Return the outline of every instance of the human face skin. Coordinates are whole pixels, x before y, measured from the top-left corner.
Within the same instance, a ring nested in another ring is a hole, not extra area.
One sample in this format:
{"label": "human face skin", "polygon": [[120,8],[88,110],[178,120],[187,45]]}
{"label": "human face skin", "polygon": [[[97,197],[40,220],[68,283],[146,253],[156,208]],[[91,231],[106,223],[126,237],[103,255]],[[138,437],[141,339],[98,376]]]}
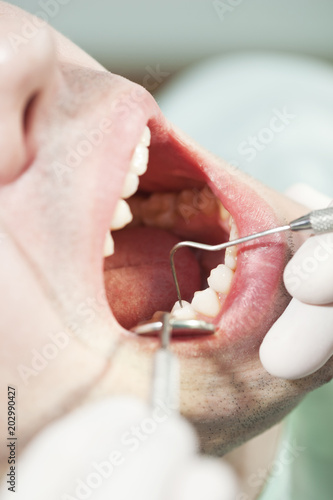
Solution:
{"label": "human face skin", "polygon": [[[9,43],[8,33],[22,33],[22,26],[32,17],[17,8],[0,3],[1,116],[0,201],[0,262],[2,309],[0,324],[2,352],[1,371],[2,399],[8,385],[17,387],[20,442],[22,447],[45,425],[83,403],[116,394],[132,394],[149,399],[152,355],[157,346],[156,338],[137,338],[117,322],[115,315],[130,327],[133,321],[147,318],[154,310],[170,308],[170,297],[176,298],[170,283],[164,288],[166,277],[166,261],[151,263],[152,255],[148,254],[149,272],[134,274],[125,291],[120,288],[124,275],[120,272],[118,281],[107,258],[104,273],[103,245],[134,151],[147,123],[152,133],[148,171],[141,179],[140,189],[147,192],[193,190],[209,187],[232,215],[241,235],[280,225],[304,213],[304,208],[232,168],[203,149],[165,120],[151,95],[139,86],[110,73],[60,35],[45,27],[15,51]],[[298,381],[287,381],[271,377],[260,365],[258,350],[264,335],[286,307],[290,298],[283,287],[282,274],[285,264],[302,242],[299,236],[281,234],[239,248],[237,266],[232,288],[220,314],[214,320],[218,331],[211,337],[173,340],[173,349],[181,361],[181,411],[197,428],[204,452],[221,455],[281,420],[307,393],[332,379],[333,363],[329,363],[315,374]],[[68,152],[76,151],[84,135],[97,129],[102,131],[103,140],[88,154],[81,154],[76,166],[68,165]],[[178,219],[175,224],[179,237],[197,234],[198,238],[212,241],[195,224],[189,227]],[[49,345],[58,343],[54,358],[32,366],[32,359]],[[125,236],[124,248],[118,254],[121,264],[129,251],[136,257],[137,239]],[[195,271],[185,260],[183,273],[191,288],[199,287]],[[222,234],[215,219],[208,230],[217,239]],[[7,422],[2,418],[0,432],[5,435]],[[150,239],[157,233],[156,245],[162,233],[151,229]],[[127,302],[131,312],[121,313]],[[105,284],[108,297],[114,297],[109,305],[106,299]],[[22,366],[31,369],[22,376]]]}

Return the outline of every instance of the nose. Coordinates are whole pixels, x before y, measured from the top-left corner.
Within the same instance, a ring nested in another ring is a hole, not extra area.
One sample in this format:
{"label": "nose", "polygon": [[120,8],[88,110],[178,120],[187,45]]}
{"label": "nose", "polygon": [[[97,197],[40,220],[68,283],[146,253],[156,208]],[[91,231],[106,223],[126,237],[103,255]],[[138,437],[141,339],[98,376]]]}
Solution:
{"label": "nose", "polygon": [[30,31],[28,39],[22,28],[22,24],[16,19],[1,18],[0,23],[0,161],[0,185],[8,184],[16,179],[29,167],[36,154],[38,137],[41,122],[45,119],[46,112],[51,100],[56,66],[55,49],[50,31],[47,27],[37,28],[34,32]]}

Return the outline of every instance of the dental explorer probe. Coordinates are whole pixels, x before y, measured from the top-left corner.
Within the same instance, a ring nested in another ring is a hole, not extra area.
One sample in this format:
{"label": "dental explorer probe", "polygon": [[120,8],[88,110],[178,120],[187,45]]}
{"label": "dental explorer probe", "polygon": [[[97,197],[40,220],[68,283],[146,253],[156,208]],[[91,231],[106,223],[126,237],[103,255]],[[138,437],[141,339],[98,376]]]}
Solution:
{"label": "dental explorer probe", "polygon": [[220,244],[214,245],[203,244],[191,241],[183,241],[176,244],[172,249],[170,253],[170,263],[173,277],[177,292],[178,300],[181,308],[182,306],[183,308],[181,295],[174,262],[174,255],[177,250],[182,247],[190,247],[210,251],[216,251],[269,235],[289,230],[294,231],[310,230],[315,234],[321,234],[333,232],[333,207],[329,207],[321,210],[315,210],[297,219],[292,221],[288,224],[280,227],[270,229]]}

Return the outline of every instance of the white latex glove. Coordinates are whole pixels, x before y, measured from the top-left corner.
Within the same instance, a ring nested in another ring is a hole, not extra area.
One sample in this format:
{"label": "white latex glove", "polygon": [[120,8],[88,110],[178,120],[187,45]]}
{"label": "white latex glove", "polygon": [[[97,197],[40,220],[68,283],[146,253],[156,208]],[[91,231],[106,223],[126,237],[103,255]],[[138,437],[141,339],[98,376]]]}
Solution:
{"label": "white latex glove", "polygon": [[[333,354],[333,233],[330,233],[309,238],[296,253],[286,267],[284,274],[284,282],[289,293],[294,297],[284,312],[265,337],[260,349],[260,359],[265,369],[272,375],[287,379],[297,379],[309,375],[322,367]],[[306,203],[310,209],[327,207],[327,197],[323,195],[320,205],[320,195],[315,191],[313,197],[314,203],[308,202],[312,189],[306,186],[293,190],[293,194],[302,202],[302,195],[306,193]]]}
{"label": "white latex glove", "polygon": [[18,500],[175,500],[234,500],[238,492],[237,481],[233,470],[226,464],[216,460],[197,456],[197,438],[190,424],[183,418],[174,415],[161,404],[153,410],[137,399],[116,397],[108,399],[75,411],[47,428],[36,437],[22,455],[17,466],[17,490],[15,494],[7,490],[7,484],[3,484],[0,490],[0,498],[6,500],[14,498]]}

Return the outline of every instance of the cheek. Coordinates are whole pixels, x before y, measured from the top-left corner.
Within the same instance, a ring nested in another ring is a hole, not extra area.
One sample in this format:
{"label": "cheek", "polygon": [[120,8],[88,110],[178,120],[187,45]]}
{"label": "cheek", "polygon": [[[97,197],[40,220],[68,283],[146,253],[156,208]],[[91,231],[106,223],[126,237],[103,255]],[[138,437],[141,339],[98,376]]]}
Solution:
{"label": "cheek", "polygon": [[0,292],[2,299],[2,310],[0,320],[0,326],[2,349],[4,354],[3,361],[1,366],[17,380],[18,374],[17,368],[20,363],[31,363],[32,349],[41,349],[45,343],[49,332],[60,331],[61,325],[51,308],[43,293],[42,277],[41,284],[22,258],[21,251],[18,245],[12,241],[10,235],[7,235],[6,242],[0,247],[0,274],[2,278],[0,286]]}

